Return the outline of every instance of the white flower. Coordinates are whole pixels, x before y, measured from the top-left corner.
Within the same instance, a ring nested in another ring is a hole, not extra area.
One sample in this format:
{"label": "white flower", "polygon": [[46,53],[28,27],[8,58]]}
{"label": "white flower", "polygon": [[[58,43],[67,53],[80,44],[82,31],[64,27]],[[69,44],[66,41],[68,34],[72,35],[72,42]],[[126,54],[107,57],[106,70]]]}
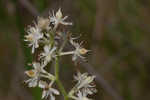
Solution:
{"label": "white flower", "polygon": [[79,91],[77,94],[77,96],[75,100],[93,100],[88,98],[86,93]]}
{"label": "white flower", "polygon": [[77,76],[74,77],[76,81],[77,79],[78,82],[76,86],[77,90],[80,90],[81,88],[81,91],[88,94],[92,94],[98,91],[95,89],[95,85],[93,84],[92,84],[95,78],[95,76],[88,76],[88,74],[86,73],[80,74],[82,73],[78,72]]}
{"label": "white flower", "polygon": [[78,84],[79,83],[83,82],[81,81],[84,80],[86,77],[87,79],[88,73],[84,73],[82,74],[79,72],[78,71],[77,75],[74,76],[74,78],[77,82],[78,80]]}
{"label": "white flower", "polygon": [[53,15],[51,16],[50,17],[50,23],[51,21],[54,26],[54,29],[56,29],[59,24],[67,25],[71,25],[73,24],[69,22],[65,22],[65,20],[69,17],[67,16],[63,17],[61,10],[60,8],[56,13],[55,15],[53,11]]}
{"label": "white flower", "polygon": [[84,61],[85,57],[83,55],[90,51],[91,50],[88,50],[84,48],[81,46],[83,42],[82,42],[79,44],[73,41],[73,37],[72,39],[71,37],[70,42],[72,44],[75,49],[75,50],[65,52],[61,52],[60,55],[60,56],[67,55],[74,55],[72,57],[72,61],[76,61],[78,57],[82,58]]}
{"label": "white flower", "polygon": [[33,64],[33,68],[35,68],[27,71],[25,71],[25,75],[26,73],[28,77],[29,75],[30,79],[29,79],[24,82],[29,84],[27,85],[30,87],[36,87],[37,86],[40,75],[41,72],[45,73],[44,72],[43,67],[41,67],[40,63],[38,63],[34,62]]}
{"label": "white flower", "polygon": [[44,48],[44,52],[40,54],[40,58],[44,58],[44,65],[45,65],[49,62],[50,62],[53,57],[54,57],[55,53],[54,51],[56,50],[56,47],[51,48],[49,45],[45,45]]}
{"label": "white flower", "polygon": [[52,87],[53,82],[52,82],[49,84],[48,84],[44,81],[40,81],[39,83],[39,87],[43,89],[42,98],[43,99],[44,98],[48,98],[46,97],[50,96],[50,100],[55,100],[55,96],[52,94],[59,95],[59,91],[53,88]]}
{"label": "white flower", "polygon": [[83,73],[82,75],[79,71],[77,74],[77,76],[74,76],[75,81],[77,81],[77,83],[71,90],[68,95],[69,97],[75,100],[92,100],[88,98],[87,95],[91,95],[96,92],[97,92],[97,91],[94,84],[92,84],[94,80],[95,76],[89,76],[88,73]]}
{"label": "white flower", "polygon": [[83,55],[90,51],[91,50],[88,50],[84,48],[80,45],[82,45],[82,41],[80,44],[76,43],[71,39],[70,42],[75,48],[75,49],[72,59],[73,61],[77,60],[78,56],[79,57],[83,59],[84,59],[86,58],[81,55]]}
{"label": "white flower", "polygon": [[38,43],[41,38],[43,38],[43,34],[41,33],[39,28],[38,28],[36,24],[35,27],[29,27],[29,29],[27,31],[28,35],[25,35],[25,39],[26,37],[25,41],[29,41],[29,43],[30,41],[29,46],[32,46],[32,53],[34,53],[36,47],[37,49],[39,46],[39,44]]}

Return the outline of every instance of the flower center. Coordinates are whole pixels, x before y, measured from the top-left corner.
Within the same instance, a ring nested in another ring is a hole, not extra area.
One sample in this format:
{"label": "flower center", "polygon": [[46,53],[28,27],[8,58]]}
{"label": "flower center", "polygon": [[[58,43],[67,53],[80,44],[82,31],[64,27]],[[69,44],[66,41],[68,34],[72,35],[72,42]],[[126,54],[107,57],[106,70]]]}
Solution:
{"label": "flower center", "polygon": [[30,70],[25,73],[30,77],[34,77],[35,76],[35,72],[32,70]]}
{"label": "flower center", "polygon": [[88,50],[84,48],[80,48],[82,49],[79,49],[80,54],[85,54],[89,51]]}

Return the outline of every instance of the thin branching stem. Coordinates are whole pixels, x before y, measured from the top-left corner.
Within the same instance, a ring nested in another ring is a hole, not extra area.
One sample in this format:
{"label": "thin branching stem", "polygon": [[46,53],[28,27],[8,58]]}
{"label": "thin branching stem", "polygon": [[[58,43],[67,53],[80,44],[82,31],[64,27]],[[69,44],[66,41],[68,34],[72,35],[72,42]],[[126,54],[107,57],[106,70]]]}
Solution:
{"label": "thin branching stem", "polygon": [[59,57],[56,57],[55,64],[55,70],[56,82],[60,90],[64,97],[64,100],[69,100],[67,94],[67,93],[64,87],[59,79]]}

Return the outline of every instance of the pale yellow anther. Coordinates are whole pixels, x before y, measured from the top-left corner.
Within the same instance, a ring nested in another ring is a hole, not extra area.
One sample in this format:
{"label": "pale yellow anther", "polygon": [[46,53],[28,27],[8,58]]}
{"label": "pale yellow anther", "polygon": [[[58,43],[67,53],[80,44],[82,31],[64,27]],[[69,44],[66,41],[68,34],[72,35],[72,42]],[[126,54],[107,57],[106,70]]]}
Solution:
{"label": "pale yellow anther", "polygon": [[33,39],[33,35],[31,34],[27,35],[25,37],[28,41],[32,41]]}
{"label": "pale yellow anther", "polygon": [[35,76],[35,72],[33,70],[30,70],[25,72],[29,77],[34,77]]}
{"label": "pale yellow anther", "polygon": [[82,49],[79,49],[80,54],[85,54],[89,51],[88,50],[84,48],[80,48]]}

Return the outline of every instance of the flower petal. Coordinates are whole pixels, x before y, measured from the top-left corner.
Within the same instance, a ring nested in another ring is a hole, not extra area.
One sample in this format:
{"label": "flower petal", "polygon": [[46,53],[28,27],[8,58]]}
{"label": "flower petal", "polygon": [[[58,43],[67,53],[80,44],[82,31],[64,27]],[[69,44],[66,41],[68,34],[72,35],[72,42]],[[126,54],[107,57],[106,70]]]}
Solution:
{"label": "flower petal", "polygon": [[44,81],[40,80],[39,83],[39,87],[44,89],[45,88],[49,85]]}

